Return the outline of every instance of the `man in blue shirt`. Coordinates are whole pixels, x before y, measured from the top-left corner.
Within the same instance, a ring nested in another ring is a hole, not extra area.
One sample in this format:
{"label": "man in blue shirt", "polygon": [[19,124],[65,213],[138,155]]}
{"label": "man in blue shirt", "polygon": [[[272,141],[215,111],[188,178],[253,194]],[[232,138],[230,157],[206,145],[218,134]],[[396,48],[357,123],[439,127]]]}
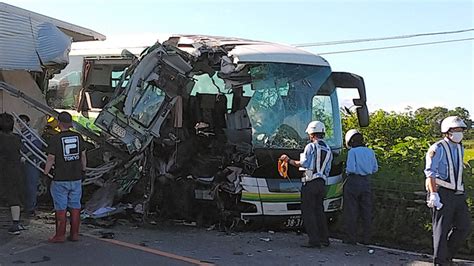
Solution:
{"label": "man in blue shirt", "polygon": [[[22,161],[25,165],[26,189],[26,211],[28,216],[34,217],[37,203],[37,195],[40,172],[34,165],[22,158]],[[18,116],[23,122],[22,124],[20,121],[19,125],[22,135],[22,151],[27,157],[31,157],[32,151],[31,153],[30,149],[35,149],[33,145],[41,150],[42,148],[42,144],[40,140],[35,136],[31,130],[26,127],[29,126],[30,119],[26,114],[22,114]],[[29,158],[33,163],[38,164],[38,160],[34,158]]]}
{"label": "man in blue shirt", "polygon": [[426,178],[426,188],[429,194],[427,205],[432,209],[432,222],[434,255],[433,260],[435,265],[449,264],[468,235],[471,223],[469,210],[467,205],[462,174],[463,170],[463,160],[464,150],[462,146],[463,131],[467,128],[466,124],[458,116],[451,116],[444,119],[441,124],[441,128],[444,138],[431,146],[428,150],[426,157],[426,166],[424,171]]}
{"label": "man in blue shirt", "polygon": [[344,243],[353,244],[357,243],[356,235],[358,226],[358,219],[362,219],[363,235],[361,243],[366,244],[370,243],[372,219],[372,196],[370,176],[378,171],[378,166],[374,151],[365,146],[363,135],[355,129],[350,129],[345,136],[346,145],[349,150],[346,166],[346,170],[347,178],[344,187],[344,207],[343,212],[345,227],[345,234]]}
{"label": "man in blue shirt", "polygon": [[313,121],[308,124],[306,131],[309,135],[310,143],[306,145],[304,151],[300,156],[300,161],[290,159],[286,154],[281,155],[280,160],[286,161],[291,165],[302,168],[305,172],[302,181],[301,199],[302,198],[301,208],[304,226],[309,238],[308,244],[301,246],[311,248],[321,248],[321,245],[325,246],[329,246],[329,241],[327,223],[326,217],[324,211],[323,201],[326,193],[325,184],[330,171],[332,160],[332,154],[331,149],[323,140],[325,133],[325,127],[323,123],[319,121]]}

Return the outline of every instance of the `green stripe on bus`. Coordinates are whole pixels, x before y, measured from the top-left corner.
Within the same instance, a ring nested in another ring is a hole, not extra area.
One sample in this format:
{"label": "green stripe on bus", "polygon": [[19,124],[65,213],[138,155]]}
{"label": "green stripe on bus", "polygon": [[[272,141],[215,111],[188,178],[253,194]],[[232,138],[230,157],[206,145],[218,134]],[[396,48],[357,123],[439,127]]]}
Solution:
{"label": "green stripe on bus", "polygon": [[[300,193],[281,193],[277,192],[271,193],[261,193],[263,194],[248,192],[243,191],[241,200],[253,201],[270,202],[297,202],[301,201]],[[343,183],[339,183],[328,186],[327,187],[326,199],[341,197],[343,193]]]}
{"label": "green stripe on bus", "polygon": [[296,202],[300,201],[301,197],[300,198],[300,193],[271,193],[261,194],[257,193],[243,192],[242,195],[242,200],[254,201],[271,202]]}
{"label": "green stripe on bus", "polygon": [[339,183],[333,184],[327,187],[326,199],[327,198],[334,198],[342,196],[343,192],[343,183],[341,182]]}

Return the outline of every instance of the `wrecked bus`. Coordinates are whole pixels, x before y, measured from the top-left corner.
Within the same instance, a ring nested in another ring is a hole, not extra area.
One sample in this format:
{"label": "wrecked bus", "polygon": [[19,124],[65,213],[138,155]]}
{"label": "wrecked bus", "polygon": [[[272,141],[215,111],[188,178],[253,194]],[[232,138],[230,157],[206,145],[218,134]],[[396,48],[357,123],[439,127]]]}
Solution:
{"label": "wrecked bus", "polygon": [[[155,213],[161,216],[193,220],[204,223],[210,220],[224,221],[233,226],[240,221],[247,223],[262,221],[289,227],[301,227],[300,190],[302,173],[293,168],[288,169],[289,179],[281,179],[277,170],[278,158],[283,152],[293,157],[299,156],[308,140],[304,130],[309,121],[316,120],[324,121],[327,128],[326,139],[336,157],[340,154],[343,145],[341,124],[336,87],[357,89],[360,98],[354,100],[361,127],[368,124],[365,89],[363,79],[356,75],[343,72],[333,72],[327,61],[321,57],[293,47],[272,43],[233,38],[192,35],[178,35],[149,47],[135,63],[129,67],[122,77],[122,82],[117,85],[113,98],[105,105],[95,121],[96,126],[124,151],[133,156],[140,154],[146,158],[140,169],[142,176],[145,208],[149,214]],[[325,210],[330,216],[342,208],[342,182],[343,162],[332,165],[330,176],[327,181],[327,193],[324,203]]]}

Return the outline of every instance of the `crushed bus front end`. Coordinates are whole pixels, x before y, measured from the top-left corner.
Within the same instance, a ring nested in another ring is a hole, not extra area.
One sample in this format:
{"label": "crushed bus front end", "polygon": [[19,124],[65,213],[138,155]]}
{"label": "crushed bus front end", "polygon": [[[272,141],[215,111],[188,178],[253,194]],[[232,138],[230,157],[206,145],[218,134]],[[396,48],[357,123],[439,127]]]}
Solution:
{"label": "crushed bus front end", "polygon": [[[308,140],[304,130],[308,122],[316,119],[325,122],[327,129],[326,140],[336,157],[342,150],[342,133],[336,89],[330,66],[323,58],[289,46],[241,39],[192,35],[172,37],[163,43],[157,43],[149,48],[123,74],[128,83],[118,85],[112,98],[104,107],[95,121],[96,125],[113,145],[137,160],[140,178],[135,190],[143,194],[145,214],[191,220],[206,223],[219,221],[231,228],[240,223],[262,222],[290,228],[302,225],[300,205],[301,172],[293,168],[289,169],[289,179],[283,179],[278,175],[277,166],[278,158],[283,152],[297,159]],[[342,209],[342,163],[333,166],[327,185],[327,194],[324,202],[325,210],[329,215]],[[116,183],[118,178],[111,177],[103,183]]]}

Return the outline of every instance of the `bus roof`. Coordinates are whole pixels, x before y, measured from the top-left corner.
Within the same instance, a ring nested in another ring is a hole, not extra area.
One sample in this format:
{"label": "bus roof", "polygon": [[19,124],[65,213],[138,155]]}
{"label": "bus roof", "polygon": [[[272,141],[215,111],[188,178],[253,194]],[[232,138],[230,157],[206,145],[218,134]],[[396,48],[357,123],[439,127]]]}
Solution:
{"label": "bus roof", "polygon": [[145,33],[147,34],[121,35],[109,36],[108,39],[102,42],[89,42],[73,43],[70,55],[120,55],[123,49],[127,49],[132,53],[136,55],[140,54],[145,48],[154,44],[158,41],[162,42],[171,38],[179,38],[177,45],[180,49],[191,53],[199,43],[205,43],[210,46],[220,46],[231,52],[228,54],[235,57],[235,63],[264,62],[293,63],[309,65],[325,66],[329,66],[328,62],[322,57],[297,48],[292,46],[281,44],[239,38],[202,35],[178,35]]}
{"label": "bus roof", "polygon": [[175,35],[172,37],[180,37],[178,47],[195,43],[205,43],[223,47],[228,50],[230,50],[229,55],[234,57],[234,63],[265,62],[287,63],[311,65],[324,66],[329,66],[329,63],[322,57],[297,48],[292,46],[282,44],[238,38],[230,37],[199,35]]}
{"label": "bus roof", "polygon": [[328,62],[324,58],[302,50],[298,49],[294,47],[270,43],[258,43],[260,44],[238,45],[228,54],[234,56],[235,63],[262,62],[269,62],[288,63],[323,66],[329,66]]}
{"label": "bus roof", "polygon": [[122,50],[126,49],[132,53],[138,55],[146,48],[154,44],[158,41],[166,40],[169,35],[146,33],[141,34],[131,34],[109,35],[105,41],[94,41],[75,43],[71,44],[71,50],[70,55],[82,55],[86,56],[103,55],[121,55]]}

